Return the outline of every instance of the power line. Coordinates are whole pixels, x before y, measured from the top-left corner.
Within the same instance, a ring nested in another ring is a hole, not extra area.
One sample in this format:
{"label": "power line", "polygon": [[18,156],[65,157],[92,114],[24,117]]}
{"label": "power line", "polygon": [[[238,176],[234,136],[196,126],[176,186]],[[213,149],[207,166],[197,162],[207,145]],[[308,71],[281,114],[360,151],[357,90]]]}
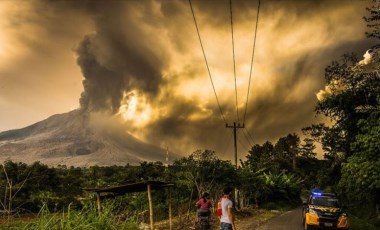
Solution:
{"label": "power line", "polygon": [[244,145],[240,138],[238,138],[238,141],[243,148],[244,148],[248,153],[250,149],[246,147],[245,143]]}
{"label": "power line", "polygon": [[245,130],[247,134],[248,134],[251,139],[253,144],[255,144],[255,142],[252,136],[249,132],[247,128],[245,126]]}
{"label": "power line", "polygon": [[232,0],[230,0],[230,12],[231,26],[232,44],[233,63],[234,77],[235,85],[235,89],[236,107],[236,111],[238,124],[240,122],[239,119],[238,101],[237,88],[236,71],[235,57],[234,46],[234,40],[233,25],[233,21],[232,4]]}
{"label": "power line", "polygon": [[207,60],[204,49],[201,38],[200,34],[196,20],[195,16],[191,2],[191,0],[189,0],[189,2],[191,9],[192,14],[194,21],[198,36],[199,40],[202,50],[204,58],[208,72],[209,76],[213,89],[216,99],[221,115],[225,123],[227,123],[222,111],[217,94],[215,88],[212,78],[211,74]]}
{"label": "power line", "polygon": [[[239,121],[240,120],[238,104],[237,82],[236,71],[235,49],[234,40],[233,21],[232,0],[230,0],[230,10],[232,42],[233,66],[234,74],[235,88],[235,92],[236,112],[238,123],[234,122],[232,126],[227,124],[226,120],[223,114],[216,91],[212,78],[202,41],[197,23],[194,11],[192,5],[191,0],[189,2],[194,22],[197,32],[198,37],[202,50],[207,69],[209,76],[213,89],[215,96],[221,115],[223,119],[226,124],[226,128],[233,128],[234,132],[234,138],[235,160],[235,165],[237,168],[237,130],[240,128],[245,128],[244,122],[243,122],[242,126]],[[259,16],[260,0],[259,0],[258,7],[257,15],[255,32],[254,39],[252,54],[251,64],[251,68],[249,78],[249,82],[248,87],[246,104],[244,116],[244,121],[246,116],[249,94],[253,64],[254,54],[256,42],[258,22]],[[247,149],[239,139],[238,139],[240,143],[243,147]],[[245,136],[250,145],[250,142],[246,134]],[[250,135],[248,131],[246,132]],[[251,138],[253,140],[252,135]]]}
{"label": "power line", "polygon": [[[226,143],[224,150],[224,153],[228,153],[227,152],[231,145],[232,141],[228,141],[224,142]],[[229,136],[233,137],[233,132],[230,132],[231,135]]]}
{"label": "power line", "polygon": [[253,47],[252,52],[251,65],[249,79],[248,90],[247,92],[246,105],[243,120],[243,124],[245,121],[247,110],[248,101],[250,89],[251,79],[252,72],[255,49],[256,42],[257,32],[259,18],[260,4],[260,0],[258,0],[257,16],[256,21],[255,31]]}
{"label": "power line", "polygon": [[[244,132],[245,128],[243,131],[243,133],[250,146],[254,146],[253,145],[246,132]],[[253,143],[254,143],[254,142],[253,141]]]}

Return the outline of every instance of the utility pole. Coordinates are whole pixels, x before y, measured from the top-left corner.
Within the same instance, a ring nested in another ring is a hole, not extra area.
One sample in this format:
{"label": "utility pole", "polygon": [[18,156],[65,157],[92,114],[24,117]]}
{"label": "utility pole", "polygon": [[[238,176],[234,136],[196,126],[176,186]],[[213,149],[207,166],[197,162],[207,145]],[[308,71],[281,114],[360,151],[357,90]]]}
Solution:
{"label": "utility pole", "polygon": [[165,171],[168,171],[169,161],[169,152],[168,147],[167,145],[166,154],[166,158],[165,167]]}
{"label": "utility pole", "polygon": [[234,134],[234,142],[235,158],[235,166],[236,170],[238,168],[237,159],[237,129],[241,128],[245,128],[245,126],[243,123],[242,126],[239,122],[237,125],[235,121],[233,124],[233,126],[226,124],[226,128],[233,128]]}
{"label": "utility pole", "polygon": [[[243,122],[242,126],[239,122],[237,125],[235,121],[233,124],[233,126],[226,124],[226,128],[233,128],[234,134],[234,144],[235,156],[234,154],[235,162],[235,166],[236,170],[238,169],[237,156],[237,129],[246,127],[245,126]],[[237,208],[240,208],[239,201],[238,191],[236,187],[235,190],[235,204]]]}

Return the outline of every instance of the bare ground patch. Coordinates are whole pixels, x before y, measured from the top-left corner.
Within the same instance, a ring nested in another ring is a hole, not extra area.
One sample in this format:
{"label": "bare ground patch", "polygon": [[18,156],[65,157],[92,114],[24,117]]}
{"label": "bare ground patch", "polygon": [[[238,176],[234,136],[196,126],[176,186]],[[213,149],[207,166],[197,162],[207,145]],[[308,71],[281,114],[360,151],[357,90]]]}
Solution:
{"label": "bare ground patch", "polygon": [[[279,215],[279,213],[261,209],[243,209],[240,211],[235,213],[235,221],[236,225],[239,230],[251,230],[265,222],[269,219],[275,216]],[[194,219],[194,214],[189,215],[191,216],[187,216],[177,217],[173,218],[173,230],[186,230],[193,229]],[[166,220],[155,224],[155,229],[160,230],[169,230],[169,222]],[[219,230],[219,219],[213,213],[211,222],[212,230]]]}

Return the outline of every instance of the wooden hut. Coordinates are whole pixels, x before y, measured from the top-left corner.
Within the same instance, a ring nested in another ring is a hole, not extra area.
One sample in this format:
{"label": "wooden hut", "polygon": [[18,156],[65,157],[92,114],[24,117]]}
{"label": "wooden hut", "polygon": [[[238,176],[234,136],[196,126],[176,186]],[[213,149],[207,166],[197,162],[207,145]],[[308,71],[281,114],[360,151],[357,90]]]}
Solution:
{"label": "wooden hut", "polygon": [[127,193],[143,192],[147,191],[148,197],[149,206],[150,226],[150,230],[154,230],[154,218],[153,211],[152,190],[157,190],[161,189],[168,188],[169,200],[169,219],[170,229],[172,229],[171,201],[171,193],[170,188],[175,184],[158,181],[146,181],[144,182],[140,182],[122,185],[117,186],[113,187],[97,188],[84,188],[85,191],[91,192],[95,192],[97,195],[97,208],[100,215],[101,213],[101,200],[106,198],[111,195],[113,197],[123,195]]}

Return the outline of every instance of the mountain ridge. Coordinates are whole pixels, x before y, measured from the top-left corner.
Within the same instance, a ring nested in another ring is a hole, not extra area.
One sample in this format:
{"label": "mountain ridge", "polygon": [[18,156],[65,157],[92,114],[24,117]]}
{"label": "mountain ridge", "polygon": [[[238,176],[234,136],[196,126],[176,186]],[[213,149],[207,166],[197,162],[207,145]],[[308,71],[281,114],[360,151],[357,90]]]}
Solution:
{"label": "mountain ridge", "polygon": [[[114,129],[107,127],[107,124],[103,126],[99,126],[91,124],[91,114],[82,110],[77,109],[66,113],[53,115],[46,119],[23,128],[0,132],[0,161],[12,160],[17,162],[32,163],[36,161],[52,166],[63,165],[85,167],[95,165],[101,166],[130,164],[135,165],[143,161],[159,161],[164,162],[166,158],[166,151],[156,146],[144,142],[134,137],[121,129]],[[179,156],[169,154],[175,158]]]}

